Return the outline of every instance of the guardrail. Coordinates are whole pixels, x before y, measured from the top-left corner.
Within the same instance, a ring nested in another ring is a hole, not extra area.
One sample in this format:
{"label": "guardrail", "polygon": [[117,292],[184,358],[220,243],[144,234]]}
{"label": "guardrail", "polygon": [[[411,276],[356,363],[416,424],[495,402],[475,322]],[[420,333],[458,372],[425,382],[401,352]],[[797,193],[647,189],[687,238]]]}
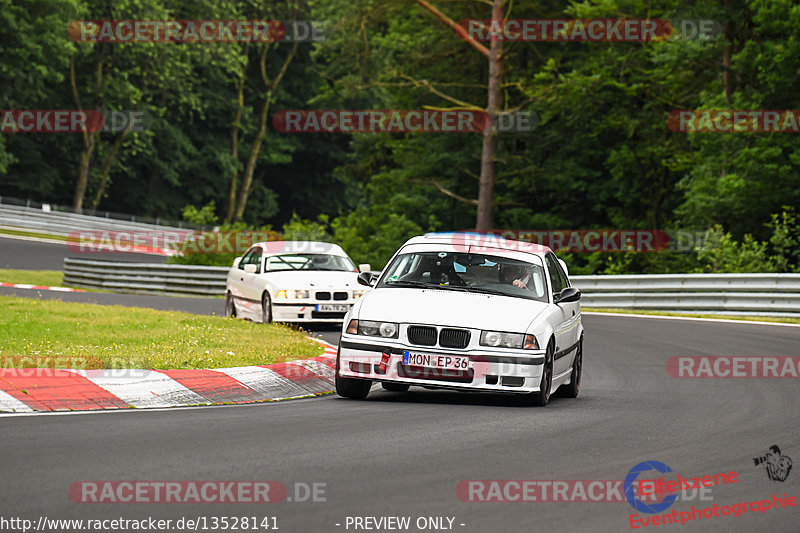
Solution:
{"label": "guardrail", "polygon": [[[800,316],[800,274],[669,274],[659,275],[571,276],[572,283],[583,292],[581,303],[585,307],[635,309],[772,316]],[[145,264],[66,258],[64,262],[64,283],[71,286],[89,288],[100,288],[113,291],[211,296],[224,295],[229,267],[215,267],[162,264]]]}
{"label": "guardrail", "polygon": [[701,312],[705,313],[742,314],[769,316],[800,316],[800,274],[668,274],[656,275],[572,276],[571,282],[583,292],[582,305],[588,307]]}
{"label": "guardrail", "polygon": [[0,205],[0,226],[8,228],[47,233],[58,235],[68,235],[72,233],[86,231],[154,232],[174,231],[180,233],[193,231],[197,227],[179,222],[177,227],[149,223],[120,220],[95,216],[9,205]]}
{"label": "guardrail", "polygon": [[90,217],[94,219],[102,219],[110,222],[142,224],[155,226],[163,229],[163,226],[182,229],[205,230],[209,227],[189,224],[185,222],[165,219],[158,217],[150,217],[89,209],[82,209],[76,214],[71,206],[27,200],[0,195],[0,207],[8,207],[27,208],[30,212],[59,213],[76,217]]}
{"label": "guardrail", "polygon": [[217,267],[148,263],[135,263],[65,258],[63,282],[66,286],[103,289],[118,292],[152,293],[203,296],[213,296],[224,295],[226,286],[226,277],[229,267]]}

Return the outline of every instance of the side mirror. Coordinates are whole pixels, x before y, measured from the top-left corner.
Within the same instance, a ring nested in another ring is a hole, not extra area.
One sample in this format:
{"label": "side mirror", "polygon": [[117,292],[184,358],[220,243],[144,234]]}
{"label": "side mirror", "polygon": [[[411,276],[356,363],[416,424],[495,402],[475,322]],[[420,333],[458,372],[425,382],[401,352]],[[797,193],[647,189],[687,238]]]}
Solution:
{"label": "side mirror", "polygon": [[371,272],[360,272],[357,278],[357,282],[361,285],[367,286],[368,287],[372,287],[372,280],[373,276]]}
{"label": "side mirror", "polygon": [[359,272],[367,272],[371,271],[371,265],[369,264],[359,264],[358,266]]}
{"label": "side mirror", "polygon": [[576,302],[580,300],[581,296],[580,290],[574,287],[567,287],[561,291],[560,295],[555,299],[554,303],[556,304],[572,302]]}
{"label": "side mirror", "polygon": [[244,265],[244,272],[252,274],[256,273],[257,269],[257,265],[255,264],[250,263]]}
{"label": "side mirror", "polygon": [[242,258],[240,255],[240,257],[236,257],[233,262],[232,268],[238,268]]}

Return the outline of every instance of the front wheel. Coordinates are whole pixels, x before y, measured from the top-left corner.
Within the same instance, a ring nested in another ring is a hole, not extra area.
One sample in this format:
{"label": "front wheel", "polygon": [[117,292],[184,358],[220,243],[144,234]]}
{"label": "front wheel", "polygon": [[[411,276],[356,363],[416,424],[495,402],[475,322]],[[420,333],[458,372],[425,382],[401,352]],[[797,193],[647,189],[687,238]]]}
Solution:
{"label": "front wheel", "polygon": [[545,355],[545,359],[543,365],[542,377],[540,383],[540,392],[532,393],[527,399],[529,404],[535,406],[542,407],[548,404],[551,394],[552,381],[553,359],[554,350],[552,340],[548,345]]}
{"label": "front wheel", "polygon": [[570,377],[570,382],[568,385],[560,387],[558,391],[559,395],[569,398],[576,398],[579,393],[582,371],[582,347],[583,339],[581,338],[578,345],[572,367],[572,371]]}
{"label": "front wheel", "polygon": [[225,317],[232,318],[236,318],[236,310],[233,298],[230,292],[226,293],[225,308]]}
{"label": "front wheel", "polygon": [[262,296],[262,323],[267,324],[272,322],[272,314],[271,299],[268,293],[266,291]]}
{"label": "front wheel", "polygon": [[370,391],[372,382],[369,380],[346,378],[336,376],[335,381],[336,393],[340,396],[352,399],[365,399]]}

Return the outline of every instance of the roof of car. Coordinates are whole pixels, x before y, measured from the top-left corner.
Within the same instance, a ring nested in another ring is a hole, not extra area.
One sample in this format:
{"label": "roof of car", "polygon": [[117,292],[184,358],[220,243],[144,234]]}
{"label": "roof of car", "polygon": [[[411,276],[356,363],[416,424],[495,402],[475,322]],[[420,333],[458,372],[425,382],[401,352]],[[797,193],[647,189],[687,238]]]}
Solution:
{"label": "roof of car", "polygon": [[346,256],[347,255],[342,248],[338,245],[330,243],[315,241],[262,241],[264,242],[253,243],[253,246],[260,245],[266,254],[295,253],[303,253],[330,254]]}
{"label": "roof of car", "polygon": [[519,251],[531,253],[546,253],[552,251],[549,247],[535,243],[511,240],[503,238],[491,233],[469,232],[436,232],[429,233],[409,239],[405,244],[449,244],[466,246],[470,246],[505,249],[511,251]]}

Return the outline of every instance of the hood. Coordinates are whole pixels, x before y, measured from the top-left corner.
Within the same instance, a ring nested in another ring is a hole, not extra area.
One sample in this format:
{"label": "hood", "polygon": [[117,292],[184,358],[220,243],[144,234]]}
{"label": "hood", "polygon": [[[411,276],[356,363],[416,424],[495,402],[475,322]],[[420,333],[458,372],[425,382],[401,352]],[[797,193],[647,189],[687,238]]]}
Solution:
{"label": "hood", "polygon": [[443,325],[490,330],[526,333],[529,324],[549,305],[543,302],[513,297],[460,292],[450,290],[403,288],[382,288],[370,291],[358,301],[358,318],[366,320],[381,320],[394,322]]}
{"label": "hood", "polygon": [[278,272],[271,272],[261,275],[268,278],[273,283],[282,287],[298,289],[310,288],[315,289],[347,288],[352,289],[367,288],[358,284],[357,279],[358,273],[350,271],[282,271]]}

